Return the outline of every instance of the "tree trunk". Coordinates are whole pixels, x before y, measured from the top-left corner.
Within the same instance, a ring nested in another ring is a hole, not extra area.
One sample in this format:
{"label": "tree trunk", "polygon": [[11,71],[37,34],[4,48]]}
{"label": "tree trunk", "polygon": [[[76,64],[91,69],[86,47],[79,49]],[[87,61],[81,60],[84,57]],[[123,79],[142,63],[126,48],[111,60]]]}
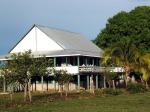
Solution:
{"label": "tree trunk", "polygon": [[111,87],[111,80],[108,81],[109,87],[110,89]]}
{"label": "tree trunk", "polygon": [[128,73],[127,71],[125,74],[125,85],[127,89],[128,83],[128,79],[127,81]]}
{"label": "tree trunk", "polygon": [[62,98],[63,94],[63,85],[64,84],[60,85],[60,95]]}
{"label": "tree trunk", "polygon": [[103,80],[104,84],[104,88],[106,88],[106,79],[105,74],[103,78],[105,78]]}
{"label": "tree trunk", "polygon": [[66,98],[68,95],[68,91],[66,91],[65,94]]}
{"label": "tree trunk", "polygon": [[10,93],[10,98],[12,104],[13,98],[13,87],[11,85],[11,87],[10,90],[11,88]]}
{"label": "tree trunk", "polygon": [[94,83],[94,79],[93,75],[91,75],[90,80],[90,84],[91,88],[90,86],[91,90],[90,88],[91,92],[91,94],[92,92],[94,96],[95,94],[95,90]]}
{"label": "tree trunk", "polygon": [[128,83],[128,79],[127,79],[129,75],[130,69],[128,65],[126,65],[125,68],[125,84],[127,89]]}
{"label": "tree trunk", "polygon": [[35,92],[36,90],[36,79],[35,81]]}
{"label": "tree trunk", "polygon": [[48,80],[48,76],[47,79],[47,92],[49,88],[48,85],[49,81]]}
{"label": "tree trunk", "polygon": [[145,81],[146,87],[146,89],[149,89],[149,86],[147,81]]}
{"label": "tree trunk", "polygon": [[25,83],[24,88],[24,102],[26,102],[27,98],[27,83]]}
{"label": "tree trunk", "polygon": [[56,93],[56,81],[54,79],[54,90]]}
{"label": "tree trunk", "polygon": [[144,86],[145,84],[143,78],[140,76],[141,81]]}
{"label": "tree trunk", "polygon": [[31,77],[28,82],[28,89],[29,101],[31,102],[32,101],[31,90]]}
{"label": "tree trunk", "polygon": [[13,95],[11,91],[10,96],[11,104],[13,100]]}
{"label": "tree trunk", "polygon": [[112,79],[113,83],[113,89],[115,90],[116,89],[115,85],[115,81],[113,80]]}
{"label": "tree trunk", "polygon": [[32,92],[33,90],[33,82],[32,84]]}
{"label": "tree trunk", "polygon": [[41,82],[42,86],[41,84],[42,88],[42,93],[43,91],[43,76],[41,76]]}
{"label": "tree trunk", "polygon": [[5,75],[3,78],[3,91],[5,94],[6,90],[6,84]]}
{"label": "tree trunk", "polygon": [[69,83],[67,83],[66,86],[66,98],[68,95],[69,87]]}

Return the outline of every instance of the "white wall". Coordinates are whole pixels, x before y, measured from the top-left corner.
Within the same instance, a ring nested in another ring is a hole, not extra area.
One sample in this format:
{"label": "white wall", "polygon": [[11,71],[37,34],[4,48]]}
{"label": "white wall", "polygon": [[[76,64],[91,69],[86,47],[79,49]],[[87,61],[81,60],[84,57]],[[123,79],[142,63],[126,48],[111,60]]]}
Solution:
{"label": "white wall", "polygon": [[[50,83],[48,83],[48,90],[50,91],[54,91],[55,89],[54,83],[52,82]],[[70,83],[69,86],[69,90],[76,90],[77,88],[76,89],[77,85],[73,83]],[[36,86],[36,91],[42,91],[42,84],[41,83],[37,83]],[[47,91],[47,85],[45,82],[43,85],[43,90],[46,91]],[[59,87],[58,83],[56,83],[56,91],[60,91],[60,85]],[[34,82],[31,86],[31,90],[34,91],[35,91],[35,86]],[[63,86],[64,90],[66,89],[65,86],[66,85]],[[32,88],[33,88],[33,89],[32,90]]]}
{"label": "white wall", "polygon": [[78,66],[68,66],[64,67],[55,67],[55,70],[64,70],[71,74],[78,74],[79,72]]}
{"label": "white wall", "polygon": [[37,51],[50,51],[63,50],[57,43],[47,36],[47,35],[37,28],[36,31],[37,29]]}
{"label": "white wall", "polygon": [[26,51],[30,49],[30,50],[35,51],[36,50],[36,46],[35,33],[35,27],[18,43],[18,44],[10,53],[22,52]]}
{"label": "white wall", "polygon": [[19,43],[17,45],[10,53],[24,52],[25,51],[31,50],[32,52],[39,51],[53,51],[58,50],[62,50],[64,49],[60,46],[54,41],[50,38],[44,33],[36,27],[34,27]]}

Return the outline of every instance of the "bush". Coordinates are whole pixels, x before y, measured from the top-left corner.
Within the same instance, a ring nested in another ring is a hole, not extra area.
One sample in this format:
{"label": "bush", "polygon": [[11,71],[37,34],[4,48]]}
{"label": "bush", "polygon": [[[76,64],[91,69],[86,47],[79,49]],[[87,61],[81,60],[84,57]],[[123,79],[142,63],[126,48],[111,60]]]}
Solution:
{"label": "bush", "polygon": [[96,97],[97,96],[101,96],[101,92],[102,94],[101,89],[96,89],[95,92]]}
{"label": "bush", "polygon": [[104,94],[113,95],[118,95],[122,94],[122,91],[119,89],[118,89],[107,88],[103,90],[104,92]]}
{"label": "bush", "polygon": [[127,91],[130,93],[142,93],[147,91],[146,87],[142,84],[138,83],[129,83],[127,87]]}
{"label": "bush", "polygon": [[82,96],[86,96],[85,97],[91,96],[91,93],[88,91],[87,91],[84,90],[80,92],[81,97]]}

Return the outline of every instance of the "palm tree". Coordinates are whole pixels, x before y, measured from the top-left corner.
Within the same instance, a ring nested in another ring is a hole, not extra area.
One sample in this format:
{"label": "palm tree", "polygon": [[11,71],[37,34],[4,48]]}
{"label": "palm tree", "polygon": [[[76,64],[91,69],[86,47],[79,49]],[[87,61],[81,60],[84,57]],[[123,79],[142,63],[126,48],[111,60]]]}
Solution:
{"label": "palm tree", "polygon": [[115,89],[115,82],[114,84],[115,80],[116,76],[117,78],[117,74],[111,71],[108,67],[112,67],[112,61],[110,57],[110,55],[107,55],[110,53],[110,49],[109,49],[105,50],[105,51],[103,55],[102,62],[103,66],[105,66],[104,77],[104,88],[106,88],[106,80],[108,83],[110,89],[111,85],[111,82],[113,82],[113,89]]}
{"label": "palm tree", "polygon": [[125,82],[127,87],[127,84],[130,72],[132,71],[130,70],[133,70],[135,63],[136,60],[139,56],[139,51],[136,47],[129,39],[125,38],[123,38],[123,39],[114,45],[109,48],[108,48],[104,51],[103,58],[104,58],[104,62],[108,62],[106,61],[111,60],[115,66],[123,67],[124,68],[125,76]]}
{"label": "palm tree", "polygon": [[142,73],[141,80],[144,82],[145,81],[146,88],[148,89],[148,83],[147,82],[150,76],[150,53],[144,53],[146,52],[142,53],[141,54],[137,60],[136,62],[137,64],[136,63],[136,68],[138,72]]}

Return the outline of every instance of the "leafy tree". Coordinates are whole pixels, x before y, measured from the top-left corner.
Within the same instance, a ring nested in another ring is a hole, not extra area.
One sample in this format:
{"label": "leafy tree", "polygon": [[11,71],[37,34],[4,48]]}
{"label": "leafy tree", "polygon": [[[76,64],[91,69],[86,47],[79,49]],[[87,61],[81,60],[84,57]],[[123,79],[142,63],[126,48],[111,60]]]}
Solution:
{"label": "leafy tree", "polygon": [[68,96],[69,85],[70,81],[74,80],[73,79],[72,74],[66,73],[65,72],[65,77],[64,82],[66,85],[66,96]]}
{"label": "leafy tree", "polygon": [[122,38],[126,38],[131,40],[131,43],[136,44],[134,45],[142,51],[150,51],[150,17],[150,7],[148,6],[140,6],[138,7],[137,7],[133,10],[129,12],[127,12],[123,11],[119,13],[112,17],[113,18],[108,19],[108,21],[105,28],[99,33],[97,37],[94,41],[94,43],[100,47],[100,48],[104,49],[109,48],[109,47],[114,45],[116,42],[121,41]]}
{"label": "leafy tree", "polygon": [[139,51],[136,47],[129,39],[125,38],[122,39],[122,40],[117,43],[112,47],[108,48],[104,51],[103,57],[105,62],[106,62],[111,59],[115,67],[116,66],[123,67],[125,71],[125,77],[126,87],[127,85],[127,79],[129,78],[129,74],[133,69],[134,71],[134,68],[136,60],[139,56]]}
{"label": "leafy tree", "polygon": [[66,97],[67,95],[67,91],[69,90],[67,90],[70,82],[73,78],[71,74],[67,73],[67,71],[61,70],[56,70],[54,73],[55,82],[56,80],[60,86],[60,96],[62,96],[63,90],[63,85],[66,84],[67,85],[66,90]]}
{"label": "leafy tree", "polygon": [[[26,101],[27,97],[27,84],[30,87],[30,81],[31,75],[29,73],[30,66],[32,65],[32,58],[34,57],[31,57],[31,51],[27,51],[23,53],[13,54],[8,58],[12,59],[7,62],[8,66],[8,68],[11,72],[11,74],[7,76],[9,80],[10,78],[11,80],[9,81],[14,82],[18,82],[23,86],[24,90],[24,101]],[[31,96],[29,92],[29,97],[31,102]],[[29,89],[30,92],[30,88]]]}
{"label": "leafy tree", "polygon": [[29,100],[32,101],[31,92],[31,77],[36,75],[34,74],[37,74],[43,76],[48,71],[47,68],[52,65],[49,65],[50,60],[49,62],[46,58],[46,57],[43,56],[43,59],[42,57],[40,58],[35,58],[33,57],[35,56],[31,55],[31,51],[26,51],[22,53],[13,54],[8,58],[11,59],[7,61],[8,70],[12,73],[9,75],[7,75],[7,76],[11,83],[12,82],[17,82],[23,86],[24,90],[24,101],[28,100],[27,99],[27,89],[28,91]]}
{"label": "leafy tree", "polygon": [[117,88],[115,86],[115,80],[118,79],[118,74],[112,71],[114,64],[112,58],[111,60],[109,53],[110,55],[110,49],[108,49],[104,51],[102,60],[102,64],[105,68],[104,74],[104,83],[105,87],[103,88],[106,88],[106,83],[105,85],[106,82],[105,81],[107,81],[109,85],[109,89],[111,87],[111,83],[113,83],[113,89]]}
{"label": "leafy tree", "polygon": [[141,73],[142,73],[141,79],[144,83],[145,80],[146,88],[148,88],[148,84],[147,81],[149,80],[150,76],[150,53],[141,53],[141,54],[137,60],[136,63],[137,63],[136,66],[136,70]]}
{"label": "leafy tree", "polygon": [[[2,80],[4,81],[0,81],[1,83],[0,84],[3,85],[2,89],[3,87],[3,92],[6,92],[6,81],[5,77],[8,73],[9,75],[9,72],[6,66],[4,65],[6,64],[2,64],[1,66],[0,64],[0,78],[4,79]],[[3,82],[3,83],[2,84],[2,82]]]}
{"label": "leafy tree", "polygon": [[18,83],[16,74],[13,74],[8,68],[8,62],[6,62],[4,63],[0,66],[0,74],[2,75],[3,79],[3,92],[6,92],[6,85],[10,86],[9,87],[7,91],[9,91],[10,95],[10,99],[12,103],[13,97],[14,88],[15,88],[17,83]]}
{"label": "leafy tree", "polygon": [[38,76],[36,75],[41,76],[41,80],[42,86],[41,84],[42,88],[42,93],[43,91],[43,78],[44,76],[48,76],[51,72],[50,68],[49,70],[48,67],[52,67],[53,65],[52,60],[47,58],[44,56],[43,56],[39,58],[34,58],[33,60],[33,64],[31,65],[30,70],[29,70],[33,77],[34,76]]}
{"label": "leafy tree", "polygon": [[[126,54],[129,53],[131,54],[130,51],[134,52],[138,50],[132,51],[130,48],[134,48],[132,46],[136,47],[136,49],[139,49],[137,54],[133,56],[132,55],[125,60],[124,61],[126,64],[122,64],[119,62],[124,62],[122,61],[124,60],[118,60],[116,57],[115,61],[117,61],[117,65],[127,65],[129,66],[124,66],[125,68],[126,74],[129,74],[131,69],[132,69],[134,64],[135,65],[137,66],[134,66],[134,70],[138,68],[138,72],[142,73],[142,75],[141,79],[147,81],[149,78],[149,70],[148,66],[149,66],[147,63],[149,58],[148,56],[144,56],[142,55],[150,51],[150,17],[150,7],[148,6],[139,6],[129,12],[122,11],[111,18],[110,19],[109,18],[105,28],[99,33],[97,37],[94,41],[100,48],[106,49],[108,49],[104,51],[106,52],[107,50],[108,54],[111,54],[112,50],[110,50],[116,48],[116,43],[124,44],[122,43],[125,43],[120,41],[124,41],[124,37],[126,40],[130,40],[131,45],[132,43],[131,47],[128,47],[129,49],[128,50],[126,46]],[[143,60],[139,63],[134,63],[138,60],[136,59]],[[128,62],[126,61],[127,59],[130,63],[130,64],[125,62]],[[121,57],[120,57],[120,58],[124,59]],[[144,60],[142,59],[145,58]]]}
{"label": "leafy tree", "polygon": [[115,81],[118,77],[118,74],[112,71],[110,71],[105,74],[106,78],[107,82],[108,80],[109,88],[111,87],[111,82],[112,84],[113,89],[117,88],[115,86]]}

